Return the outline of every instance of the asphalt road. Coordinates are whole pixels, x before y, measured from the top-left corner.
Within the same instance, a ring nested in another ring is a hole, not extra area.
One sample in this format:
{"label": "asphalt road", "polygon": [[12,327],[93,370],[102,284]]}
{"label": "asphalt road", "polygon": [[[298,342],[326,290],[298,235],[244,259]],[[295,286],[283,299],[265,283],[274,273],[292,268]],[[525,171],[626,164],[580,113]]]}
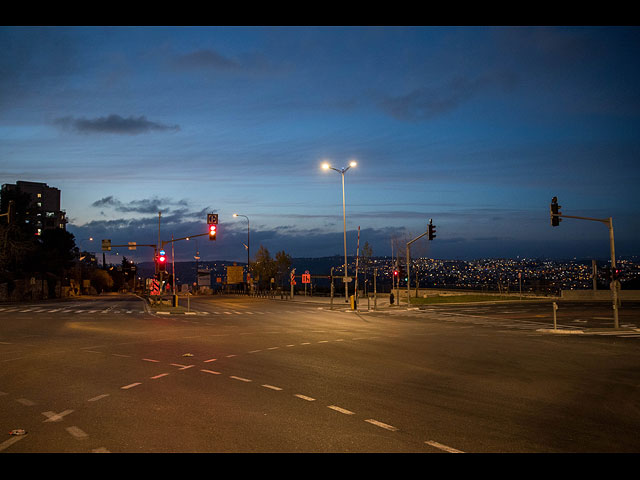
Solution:
{"label": "asphalt road", "polygon": [[[35,452],[129,452],[134,453],[195,452],[415,452],[419,453],[604,452],[640,452],[640,369],[640,337],[634,330],[559,335],[543,331],[547,321],[523,308],[442,306],[419,310],[387,309],[377,312],[352,312],[339,305],[332,311],[324,304],[240,297],[197,297],[191,300],[191,315],[149,314],[142,300],[132,296],[104,296],[26,305],[0,305],[0,453]],[[14,429],[25,429],[25,435],[8,435]]]}

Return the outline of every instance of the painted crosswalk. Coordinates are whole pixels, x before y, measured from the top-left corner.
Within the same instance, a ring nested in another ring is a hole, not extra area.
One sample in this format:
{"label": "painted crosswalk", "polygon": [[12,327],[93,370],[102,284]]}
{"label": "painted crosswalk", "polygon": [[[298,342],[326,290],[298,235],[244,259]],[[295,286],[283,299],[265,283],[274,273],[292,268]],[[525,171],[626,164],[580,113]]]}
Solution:
{"label": "painted crosswalk", "polygon": [[103,314],[107,313],[116,314],[126,314],[145,313],[145,310],[131,309],[116,310],[108,309],[100,309],[92,308],[94,309],[78,308],[78,309],[69,307],[65,308],[32,308],[0,307],[0,314],[7,313],[22,313],[29,314],[40,313],[38,314],[47,313],[59,313],[63,314],[67,313],[78,314],[95,314],[99,313]]}

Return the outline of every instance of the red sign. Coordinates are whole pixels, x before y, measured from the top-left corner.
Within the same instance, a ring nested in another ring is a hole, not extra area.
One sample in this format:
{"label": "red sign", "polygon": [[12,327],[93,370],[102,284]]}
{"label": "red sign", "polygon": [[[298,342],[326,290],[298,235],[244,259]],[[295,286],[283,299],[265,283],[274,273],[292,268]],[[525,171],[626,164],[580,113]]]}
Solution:
{"label": "red sign", "polygon": [[302,283],[311,283],[310,276],[310,274],[306,273],[304,274],[302,274]]}

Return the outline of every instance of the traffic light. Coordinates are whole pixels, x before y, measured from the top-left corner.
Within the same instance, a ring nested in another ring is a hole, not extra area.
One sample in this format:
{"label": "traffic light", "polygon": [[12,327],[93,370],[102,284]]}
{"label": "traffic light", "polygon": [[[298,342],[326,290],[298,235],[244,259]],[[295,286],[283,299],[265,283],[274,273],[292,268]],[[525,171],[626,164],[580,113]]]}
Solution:
{"label": "traffic light", "polygon": [[429,223],[428,228],[428,238],[429,240],[433,240],[436,236],[435,234],[436,230],[436,226],[431,223]]}
{"label": "traffic light", "polygon": [[394,277],[397,278],[399,274],[399,272],[397,268],[394,268],[393,273]]}
{"label": "traffic light", "polygon": [[550,206],[551,225],[554,226],[558,226],[560,221],[563,220],[557,215],[561,215],[561,212],[558,210],[562,207],[560,207],[557,202],[557,197],[553,197]]}
{"label": "traffic light", "polygon": [[161,250],[159,253],[157,260],[158,260],[158,270],[163,272],[166,271],[166,266],[167,258],[164,250]]}
{"label": "traffic light", "polygon": [[217,225],[215,224],[210,224],[209,227],[209,239],[210,241],[214,241],[216,240],[217,230]]}
{"label": "traffic light", "polygon": [[612,271],[612,280],[617,280],[620,278],[621,274],[621,269],[619,268],[614,268]]}

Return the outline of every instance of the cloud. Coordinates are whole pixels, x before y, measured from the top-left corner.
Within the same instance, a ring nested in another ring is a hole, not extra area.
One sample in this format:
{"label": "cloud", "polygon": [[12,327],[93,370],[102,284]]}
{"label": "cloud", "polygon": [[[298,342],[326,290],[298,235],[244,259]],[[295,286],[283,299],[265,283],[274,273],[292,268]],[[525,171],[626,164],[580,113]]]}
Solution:
{"label": "cloud", "polygon": [[[91,203],[91,207],[110,207],[119,212],[148,214],[155,213],[159,211],[167,212],[171,211],[170,205],[185,207],[189,206],[187,200],[181,200],[175,201],[171,199],[154,197],[149,199],[133,200],[125,204],[111,195]],[[203,216],[203,212],[198,212],[195,215]]]}
{"label": "cloud", "polygon": [[511,89],[516,84],[516,75],[509,73],[498,72],[481,75],[474,77],[460,76],[440,85],[419,87],[403,95],[393,96],[388,96],[379,102],[379,106],[386,112],[397,119],[413,121],[427,120],[454,110],[464,103],[477,96],[488,89],[497,87],[503,90]]}
{"label": "cloud", "polygon": [[92,119],[80,118],[76,118],[69,116],[55,119],[53,123],[61,128],[75,131],[81,133],[104,133],[134,135],[156,131],[177,131],[181,128],[177,125],[165,125],[147,120],[145,116],[125,118],[115,114],[112,114],[106,117],[100,117]]}
{"label": "cloud", "polygon": [[174,56],[171,61],[172,66],[180,70],[194,70],[224,72],[241,72],[248,73],[269,71],[273,69],[267,60],[260,54],[246,54],[237,59],[228,57],[216,51],[209,49],[202,49],[193,52]]}

